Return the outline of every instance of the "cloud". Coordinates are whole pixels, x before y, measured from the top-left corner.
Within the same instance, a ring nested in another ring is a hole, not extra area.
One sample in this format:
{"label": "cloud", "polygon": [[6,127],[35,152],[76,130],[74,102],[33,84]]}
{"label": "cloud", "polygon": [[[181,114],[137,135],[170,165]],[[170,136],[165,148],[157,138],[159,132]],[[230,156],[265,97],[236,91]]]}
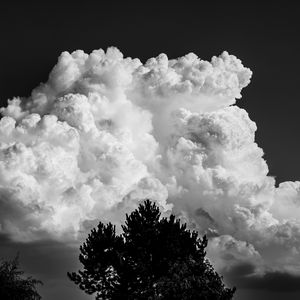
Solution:
{"label": "cloud", "polygon": [[255,250],[253,246],[245,241],[238,241],[233,237],[229,235],[224,235],[212,238],[207,249],[208,255],[214,262],[215,267],[224,271],[230,270],[234,268],[238,268],[243,265],[250,266],[250,270],[247,269],[247,274],[255,273],[258,270],[255,270],[255,266],[260,266],[263,262],[259,252]]}
{"label": "cloud", "polygon": [[[261,275],[253,275],[254,269],[251,264],[241,264],[234,267],[227,274],[225,270],[225,274],[226,278],[232,285],[237,285],[237,288],[244,289],[263,290],[267,290],[275,292],[299,292],[300,290],[299,284],[300,280],[300,276],[284,272],[273,272],[271,271]],[[287,297],[287,295],[284,296]]]}
{"label": "cloud", "polygon": [[241,98],[241,90],[249,84],[252,72],[242,64],[240,60],[226,52],[208,62],[191,53],[176,59],[170,59],[164,54],[151,58],[143,65],[139,59],[125,58],[117,48],[109,48],[106,52],[100,49],[87,54],[80,50],[71,53],[63,52],[49,76],[48,81],[34,89],[29,98],[13,98],[1,109],[0,134],[0,231],[16,241],[31,242],[49,238],[68,243],[78,243],[98,221],[119,223],[124,220],[124,214],[137,207],[138,203],[145,198],[155,199],[165,214],[173,212],[202,234],[207,233],[210,238],[209,255],[218,269],[227,271],[241,265],[251,265],[256,275],[283,272],[295,276],[299,275],[300,224],[297,217],[299,213],[299,182],[281,184],[276,189],[274,178],[268,176],[268,167],[263,157],[263,151],[255,142],[256,125],[249,117],[246,111],[235,105],[237,99]]}

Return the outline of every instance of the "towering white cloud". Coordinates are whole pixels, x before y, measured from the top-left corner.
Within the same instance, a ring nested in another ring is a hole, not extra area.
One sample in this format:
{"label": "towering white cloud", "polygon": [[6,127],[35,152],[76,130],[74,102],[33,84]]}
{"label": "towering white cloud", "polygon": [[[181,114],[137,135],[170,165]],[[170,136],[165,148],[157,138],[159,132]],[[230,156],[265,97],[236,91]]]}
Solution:
{"label": "towering white cloud", "polygon": [[94,51],[89,55],[80,50],[70,53],[62,53],[47,82],[37,87],[28,99],[14,98],[1,111],[3,116],[0,123],[0,230],[15,240],[28,241],[41,239],[46,235],[59,240],[77,241],[86,234],[88,229],[100,221],[122,222],[125,213],[137,207],[139,201],[149,197],[157,202],[165,213],[172,211],[188,222],[191,227],[209,235],[210,241],[208,253],[218,268],[228,268],[240,263],[251,263],[254,271],[279,270],[300,274],[300,225],[298,219],[300,211],[299,182],[282,184],[275,189],[274,179],[268,176],[268,168],[263,156],[263,152],[255,142],[256,125],[249,117],[246,111],[234,105],[237,99],[241,97],[241,91],[250,81],[252,72],[243,66],[240,60],[226,52],[208,62],[202,60],[192,53],[180,58],[171,60],[164,54],[150,59],[143,65],[138,59],[125,58],[117,48],[109,48],[106,53],[102,50]]}

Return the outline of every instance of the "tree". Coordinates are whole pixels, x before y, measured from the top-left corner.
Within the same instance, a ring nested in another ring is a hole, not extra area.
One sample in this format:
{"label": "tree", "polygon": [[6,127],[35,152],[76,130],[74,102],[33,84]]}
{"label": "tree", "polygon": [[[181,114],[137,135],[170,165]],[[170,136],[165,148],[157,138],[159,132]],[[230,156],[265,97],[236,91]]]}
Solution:
{"label": "tree", "polygon": [[38,300],[42,298],[38,293],[36,289],[36,285],[42,284],[42,282],[31,277],[24,278],[23,276],[24,272],[19,269],[19,256],[17,255],[13,260],[7,261],[2,261],[0,265],[0,299],[11,300]]}
{"label": "tree", "polygon": [[192,232],[173,215],[168,218],[161,218],[161,214],[156,204],[147,199],[134,211],[130,215],[126,215],[125,225],[122,226],[123,231],[122,235],[117,235],[115,226],[110,223],[104,225],[101,221],[97,228],[93,229],[86,240],[80,248],[80,254],[79,259],[84,268],[76,273],[67,273],[70,279],[88,294],[96,294],[96,299],[118,300],[125,299],[139,299],[156,300],[161,299],[165,300],[170,299],[191,300],[195,299],[212,300],[231,300],[236,289],[227,288],[206,257],[205,249],[207,245],[207,237],[199,238],[197,232]]}

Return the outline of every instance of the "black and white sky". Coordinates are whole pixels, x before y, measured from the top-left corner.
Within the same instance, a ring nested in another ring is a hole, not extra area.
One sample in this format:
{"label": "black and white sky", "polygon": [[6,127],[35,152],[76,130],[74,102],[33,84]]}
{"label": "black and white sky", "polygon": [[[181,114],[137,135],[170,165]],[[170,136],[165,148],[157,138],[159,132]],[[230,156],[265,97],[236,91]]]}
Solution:
{"label": "black and white sky", "polygon": [[[43,299],[90,299],[68,281],[65,273],[78,268],[78,246],[90,228],[99,220],[120,223],[125,213],[136,207],[139,198],[154,197],[162,208],[184,218],[201,233],[212,231],[208,255],[229,284],[238,287],[237,299],[300,299],[300,213],[299,128],[299,95],[300,77],[299,4],[290,1],[185,1],[176,3],[159,1],[87,1],[59,1],[0,1],[1,62],[0,69],[0,98],[3,117],[0,123],[0,257],[13,257],[19,250],[23,268],[30,274],[44,280],[44,286],[40,289]],[[6,100],[15,98],[8,105]]]}

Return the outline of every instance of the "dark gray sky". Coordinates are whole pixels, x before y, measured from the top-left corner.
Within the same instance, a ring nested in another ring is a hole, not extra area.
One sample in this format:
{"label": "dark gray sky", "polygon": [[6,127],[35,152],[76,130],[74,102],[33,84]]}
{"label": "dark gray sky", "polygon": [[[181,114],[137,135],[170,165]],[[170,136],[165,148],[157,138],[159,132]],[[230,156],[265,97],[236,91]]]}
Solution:
{"label": "dark gray sky", "polygon": [[[48,73],[55,64],[60,53],[65,50],[70,51],[81,49],[88,53],[94,49],[116,46],[127,56],[136,57],[145,60],[162,52],[173,58],[192,52],[204,59],[209,59],[225,50],[241,59],[244,65],[250,68],[254,73],[251,84],[242,91],[243,97],[237,104],[246,109],[251,119],[257,123],[258,129],[256,136],[257,143],[264,151],[271,175],[276,176],[277,183],[288,180],[296,180],[300,178],[299,164],[300,160],[299,125],[299,93],[300,79],[299,75],[300,63],[298,57],[300,50],[299,30],[300,26],[299,14],[300,6],[292,1],[221,1],[199,1],[195,4],[186,1],[176,4],[162,2],[146,1],[119,3],[112,1],[86,1],[81,2],[29,1],[0,1],[0,35],[1,39],[0,94],[1,105],[5,105],[7,99],[16,96],[28,96],[33,88],[47,79]],[[33,244],[16,244],[2,236],[0,246],[0,256],[11,256],[19,250],[21,254],[21,260],[26,271],[42,279],[45,283],[43,290],[44,299],[84,299],[82,294],[66,279],[65,272],[77,266],[77,252],[57,243],[46,241]],[[227,275],[240,289],[238,299],[299,299],[299,293],[295,287],[295,279],[276,274],[271,278],[266,278],[258,282],[251,282],[236,276]],[[279,291],[273,289],[285,281],[291,284]]]}

